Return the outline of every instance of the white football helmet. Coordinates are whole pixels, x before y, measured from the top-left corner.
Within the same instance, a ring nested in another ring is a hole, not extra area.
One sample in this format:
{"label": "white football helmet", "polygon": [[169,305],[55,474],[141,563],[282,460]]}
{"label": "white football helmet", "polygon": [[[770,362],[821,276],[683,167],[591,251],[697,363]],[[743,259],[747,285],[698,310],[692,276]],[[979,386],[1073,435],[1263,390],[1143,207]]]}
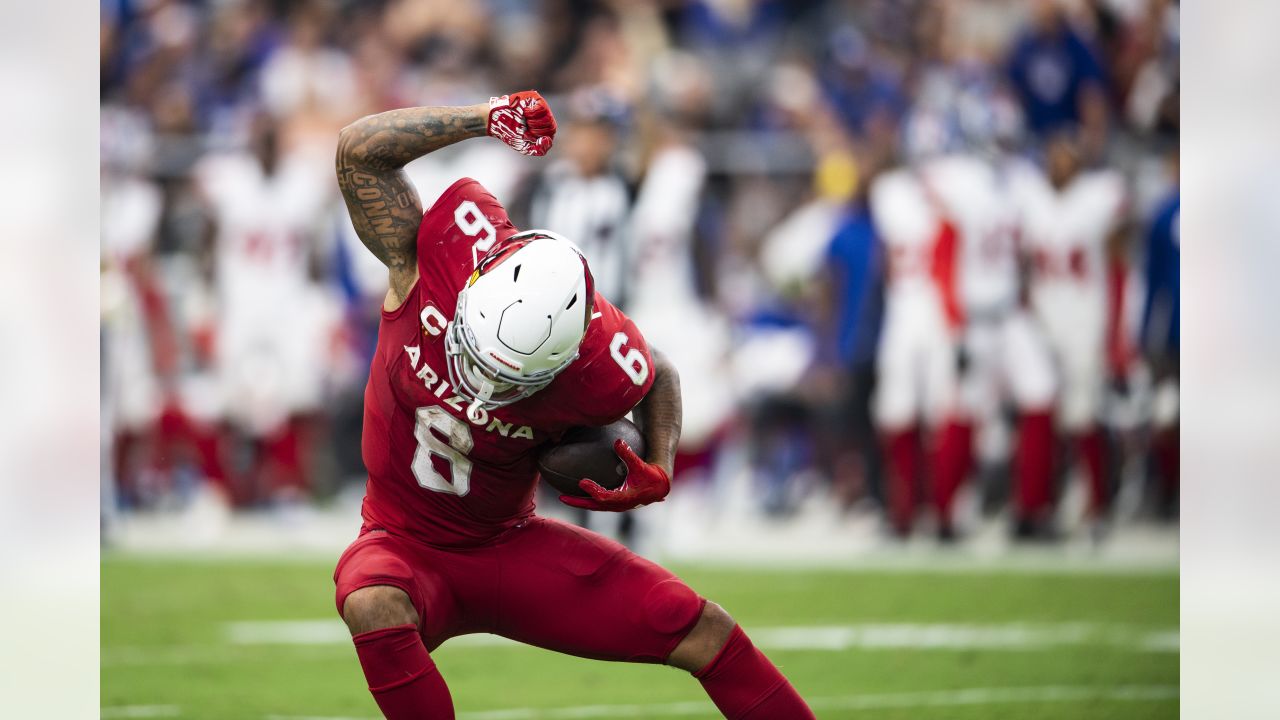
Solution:
{"label": "white football helmet", "polygon": [[455,315],[446,332],[446,355],[449,380],[457,391],[472,400],[472,406],[490,410],[508,405],[542,390],[575,359],[593,313],[594,285],[586,260],[573,242],[547,230],[530,230],[516,234],[494,247],[481,259],[459,295]]}

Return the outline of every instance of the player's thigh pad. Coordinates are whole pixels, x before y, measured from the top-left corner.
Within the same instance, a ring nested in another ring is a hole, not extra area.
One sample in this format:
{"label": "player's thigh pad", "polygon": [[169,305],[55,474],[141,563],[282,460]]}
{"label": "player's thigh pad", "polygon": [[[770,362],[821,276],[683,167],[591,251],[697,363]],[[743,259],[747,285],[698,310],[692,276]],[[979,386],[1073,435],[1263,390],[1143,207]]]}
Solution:
{"label": "player's thigh pad", "polygon": [[887,335],[883,340],[877,354],[877,379],[872,407],[875,422],[882,429],[897,429],[913,424],[916,420],[920,397],[914,360],[915,354],[907,336],[901,332]]}
{"label": "player's thigh pad", "polygon": [[1061,426],[1068,432],[1081,431],[1090,427],[1100,418],[1104,382],[1102,362],[1091,362],[1092,358],[1068,358],[1063,368],[1063,384],[1059,403],[1058,416]]}
{"label": "player's thigh pad", "polygon": [[535,518],[502,547],[501,570],[503,604],[499,612],[498,633],[514,640],[573,655],[606,660],[662,663],[699,620],[705,600],[671,572],[641,557],[608,538],[568,524],[544,518]]}
{"label": "player's thigh pad", "polygon": [[963,412],[961,403],[960,380],[957,365],[959,345],[945,335],[939,335],[931,338],[922,356],[923,412],[928,425],[934,425],[952,418]]}
{"label": "player's thigh pad", "polygon": [[1057,387],[1052,352],[1047,340],[1039,328],[1026,312],[1016,312],[1005,321],[1002,329],[1003,373],[1015,405],[1021,410],[1040,411],[1049,407],[1053,402]]}
{"label": "player's thigh pad", "polygon": [[1156,385],[1152,403],[1152,423],[1156,429],[1168,428],[1178,422],[1179,406],[1179,386],[1176,379],[1164,379]]}
{"label": "player's thigh pad", "polygon": [[360,588],[375,586],[392,586],[403,590],[409,597],[419,617],[419,626],[424,636],[437,637],[446,635],[445,629],[454,625],[454,603],[447,584],[441,575],[433,570],[413,545],[389,535],[383,530],[372,530],[361,534],[347,549],[339,560],[334,573],[336,607],[341,616],[348,595]]}
{"label": "player's thigh pad", "polygon": [[996,416],[999,411],[999,365],[998,361],[999,339],[992,322],[978,322],[966,327],[962,341],[967,361],[962,375],[957,367],[959,378],[959,410],[975,422],[979,422]]}

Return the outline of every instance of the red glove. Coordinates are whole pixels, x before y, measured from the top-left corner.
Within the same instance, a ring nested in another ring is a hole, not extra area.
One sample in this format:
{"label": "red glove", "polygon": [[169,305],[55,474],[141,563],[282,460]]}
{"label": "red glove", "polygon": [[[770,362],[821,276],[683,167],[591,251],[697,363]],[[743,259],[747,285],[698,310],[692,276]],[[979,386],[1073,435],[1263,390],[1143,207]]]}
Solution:
{"label": "red glove", "polygon": [[639,458],[624,440],[619,439],[614,442],[614,451],[626,465],[628,470],[624,483],[617,490],[607,490],[592,480],[583,479],[578,486],[592,497],[586,499],[562,494],[559,499],[567,505],[586,510],[620,512],[663,500],[670,491],[670,481],[666,471],[658,465],[650,464]]}
{"label": "red glove", "polygon": [[545,99],[537,91],[523,91],[517,93],[490,98],[487,125],[488,135],[498,138],[522,154],[532,156],[541,156],[551,149],[557,126],[553,115]]}

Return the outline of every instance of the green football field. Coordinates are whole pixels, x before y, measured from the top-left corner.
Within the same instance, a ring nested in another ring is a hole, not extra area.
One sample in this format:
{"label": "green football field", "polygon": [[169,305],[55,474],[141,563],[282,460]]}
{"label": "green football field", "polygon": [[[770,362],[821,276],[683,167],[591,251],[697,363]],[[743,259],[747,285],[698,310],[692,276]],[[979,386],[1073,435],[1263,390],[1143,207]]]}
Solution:
{"label": "green football field", "polygon": [[[698,590],[730,610],[824,718],[1176,718],[1178,713],[1178,582],[1176,573],[828,570],[752,571],[679,566],[676,570]],[[102,564],[102,716],[314,720],[379,717],[332,603],[331,562],[321,559],[266,560],[156,559],[106,554]],[[719,718],[693,678],[671,668],[587,661],[480,636],[452,640],[433,654],[451,689],[460,720],[514,720],[548,718]]]}

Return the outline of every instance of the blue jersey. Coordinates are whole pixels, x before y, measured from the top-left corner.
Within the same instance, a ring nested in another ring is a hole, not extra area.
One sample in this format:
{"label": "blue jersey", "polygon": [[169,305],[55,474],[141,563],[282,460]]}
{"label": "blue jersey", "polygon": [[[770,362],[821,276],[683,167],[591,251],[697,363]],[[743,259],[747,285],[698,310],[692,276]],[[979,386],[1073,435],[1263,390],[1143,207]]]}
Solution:
{"label": "blue jersey", "polygon": [[1146,281],[1146,298],[1143,309],[1141,333],[1142,347],[1154,353],[1177,356],[1179,347],[1180,245],[1180,196],[1176,190],[1170,198],[1161,203],[1151,225],[1147,240],[1145,269]]}
{"label": "blue jersey", "polygon": [[1050,132],[1062,126],[1080,122],[1078,93],[1086,86],[1092,84],[1101,87],[1105,84],[1105,76],[1096,52],[1089,43],[1070,27],[1064,27],[1059,34],[1027,33],[1017,40],[1009,57],[1007,71],[1010,82],[1022,104],[1028,126],[1035,133]]}
{"label": "blue jersey", "polygon": [[837,333],[834,350],[839,361],[847,366],[868,363],[874,360],[880,325],[880,299],[878,291],[880,276],[879,247],[869,212],[863,208],[854,207],[847,215],[835,234],[827,251],[828,267],[831,273],[837,302]]}

